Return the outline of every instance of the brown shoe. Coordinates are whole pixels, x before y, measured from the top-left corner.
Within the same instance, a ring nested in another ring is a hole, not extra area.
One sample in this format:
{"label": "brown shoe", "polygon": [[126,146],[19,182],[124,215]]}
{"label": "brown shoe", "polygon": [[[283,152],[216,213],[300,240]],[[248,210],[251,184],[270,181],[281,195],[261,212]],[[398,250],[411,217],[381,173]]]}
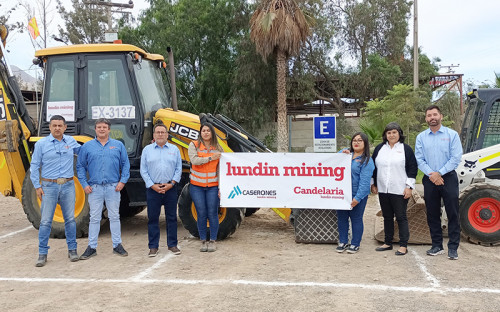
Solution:
{"label": "brown shoe", "polygon": [[168,250],[172,252],[175,255],[180,255],[181,253],[181,252],[177,246],[172,246],[174,247],[169,247]]}
{"label": "brown shoe", "polygon": [[149,251],[148,257],[156,257],[158,254],[158,248],[151,248]]}

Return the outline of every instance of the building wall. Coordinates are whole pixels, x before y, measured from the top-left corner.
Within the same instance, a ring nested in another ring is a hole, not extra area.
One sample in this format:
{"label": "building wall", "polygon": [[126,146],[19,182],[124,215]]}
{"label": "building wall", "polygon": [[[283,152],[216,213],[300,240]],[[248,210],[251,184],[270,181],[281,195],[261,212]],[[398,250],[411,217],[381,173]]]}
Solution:
{"label": "building wall", "polygon": [[[302,120],[292,121],[291,134],[291,142],[292,152],[313,152],[313,119],[309,120]],[[277,146],[276,121],[265,125],[259,130],[257,131],[256,136],[261,140],[266,143],[269,148],[275,151]],[[347,118],[347,122],[352,129],[359,129],[359,118]],[[337,129],[337,137],[345,135],[352,135],[352,133],[342,133],[341,129]],[[266,136],[274,139],[270,145],[268,140],[266,140]],[[337,140],[337,146],[340,148],[339,142]]]}

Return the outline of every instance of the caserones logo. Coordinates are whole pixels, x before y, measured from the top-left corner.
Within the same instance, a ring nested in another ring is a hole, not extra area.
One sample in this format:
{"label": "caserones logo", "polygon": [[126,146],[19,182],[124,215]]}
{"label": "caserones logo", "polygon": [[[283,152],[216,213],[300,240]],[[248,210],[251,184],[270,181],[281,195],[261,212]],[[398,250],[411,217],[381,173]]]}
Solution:
{"label": "caserones logo", "polygon": [[228,199],[231,199],[238,195],[242,194],[242,192],[240,188],[238,187],[240,186],[235,186],[231,192],[230,193],[228,197]]}
{"label": "caserones logo", "polygon": [[259,190],[261,189],[253,190],[241,190],[239,186],[235,186],[228,196],[228,199],[232,199],[235,197],[240,195],[257,196],[257,198],[275,198],[278,191],[274,190]]}

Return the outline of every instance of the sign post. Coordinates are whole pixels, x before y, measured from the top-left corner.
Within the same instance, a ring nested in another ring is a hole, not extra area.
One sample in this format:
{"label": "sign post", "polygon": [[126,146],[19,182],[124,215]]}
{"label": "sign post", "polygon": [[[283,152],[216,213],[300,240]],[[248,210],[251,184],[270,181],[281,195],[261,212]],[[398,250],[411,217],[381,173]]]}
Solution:
{"label": "sign post", "polygon": [[314,152],[337,152],[336,131],[336,116],[329,116],[327,117],[314,117],[313,121],[314,123]]}

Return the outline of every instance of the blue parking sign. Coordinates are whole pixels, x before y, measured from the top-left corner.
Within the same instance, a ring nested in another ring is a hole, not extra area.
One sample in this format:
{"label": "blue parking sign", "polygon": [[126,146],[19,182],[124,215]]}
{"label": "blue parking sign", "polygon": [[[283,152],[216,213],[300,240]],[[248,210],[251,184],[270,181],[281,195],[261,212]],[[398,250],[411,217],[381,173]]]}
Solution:
{"label": "blue parking sign", "polygon": [[327,117],[314,117],[313,121],[314,123],[314,139],[313,137],[314,145],[314,152],[336,152],[336,116],[329,116]]}
{"label": "blue parking sign", "polygon": [[335,128],[335,116],[330,116],[332,117],[314,117],[314,138],[317,139],[332,139],[336,137]]}

